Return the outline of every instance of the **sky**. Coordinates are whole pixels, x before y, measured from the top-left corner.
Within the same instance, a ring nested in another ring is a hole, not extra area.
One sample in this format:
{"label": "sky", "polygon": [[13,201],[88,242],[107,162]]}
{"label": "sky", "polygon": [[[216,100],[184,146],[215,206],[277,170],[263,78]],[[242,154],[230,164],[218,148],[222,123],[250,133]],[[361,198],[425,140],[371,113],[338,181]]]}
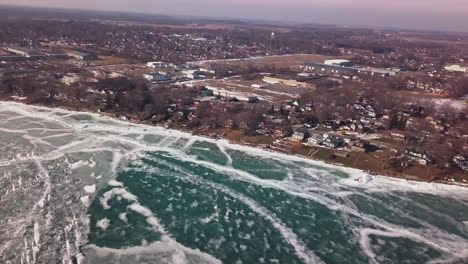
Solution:
{"label": "sky", "polygon": [[468,0],[163,0],[31,0],[0,0],[1,4],[87,9],[138,12],[174,15],[185,15],[221,18],[235,18],[313,23],[358,26],[371,26],[415,29],[461,31],[468,32]]}

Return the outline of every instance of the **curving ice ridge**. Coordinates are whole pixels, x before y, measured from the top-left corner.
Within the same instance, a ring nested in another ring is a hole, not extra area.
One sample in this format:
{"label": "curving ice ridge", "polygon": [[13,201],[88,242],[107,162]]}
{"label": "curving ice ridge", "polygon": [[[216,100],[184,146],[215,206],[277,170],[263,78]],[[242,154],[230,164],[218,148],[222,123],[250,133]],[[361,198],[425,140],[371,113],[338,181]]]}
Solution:
{"label": "curving ice ridge", "polygon": [[460,187],[402,181],[383,177],[368,177],[362,172],[295,157],[193,136],[182,132],[126,123],[93,114],[30,106],[2,101],[0,110],[0,263],[319,263],[468,263],[468,190]]}

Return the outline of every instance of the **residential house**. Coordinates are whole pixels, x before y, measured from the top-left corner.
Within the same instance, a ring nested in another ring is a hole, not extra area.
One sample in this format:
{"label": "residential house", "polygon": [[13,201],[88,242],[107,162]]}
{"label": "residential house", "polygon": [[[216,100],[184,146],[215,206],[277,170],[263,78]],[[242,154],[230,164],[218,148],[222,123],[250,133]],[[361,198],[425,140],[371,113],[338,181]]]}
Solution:
{"label": "residential house", "polygon": [[406,141],[408,137],[408,133],[407,131],[397,130],[391,130],[384,135],[388,138],[390,138],[396,140],[402,141]]}
{"label": "residential house", "polygon": [[432,164],[433,163],[433,159],[431,155],[428,153],[424,152],[420,152],[414,149],[405,149],[403,154],[407,159],[419,162],[422,165]]}
{"label": "residential house", "polygon": [[323,141],[323,134],[315,132],[311,132],[308,139],[306,144],[313,147],[321,145]]}
{"label": "residential house", "polygon": [[292,132],[290,128],[285,126],[280,126],[282,127],[277,127],[274,132],[274,136],[277,138],[283,138],[288,137],[292,135]]}
{"label": "residential house", "polygon": [[356,140],[356,141],[352,143],[351,150],[354,152],[366,152],[366,148],[367,142],[366,142],[362,140]]}
{"label": "residential house", "polygon": [[323,143],[324,146],[331,148],[337,148],[343,145],[345,141],[344,140],[344,139],[330,134],[326,134],[322,137],[324,138]]}
{"label": "residential house", "polygon": [[468,171],[468,156],[458,155],[453,158],[453,162],[462,169],[466,171]]}
{"label": "residential house", "polygon": [[307,128],[300,127],[295,130],[292,136],[293,141],[294,140],[301,141],[305,141],[310,135],[307,129]]}

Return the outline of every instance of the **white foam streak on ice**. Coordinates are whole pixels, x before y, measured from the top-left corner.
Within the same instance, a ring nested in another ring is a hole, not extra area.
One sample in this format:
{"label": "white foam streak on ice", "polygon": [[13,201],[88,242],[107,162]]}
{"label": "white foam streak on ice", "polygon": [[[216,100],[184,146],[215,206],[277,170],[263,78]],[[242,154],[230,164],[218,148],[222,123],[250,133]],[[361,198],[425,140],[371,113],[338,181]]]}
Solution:
{"label": "white foam streak on ice", "polygon": [[165,241],[170,241],[172,240],[168,235],[166,231],[162,225],[156,217],[154,217],[152,212],[149,208],[145,207],[140,204],[136,202],[130,205],[129,208],[130,209],[146,217],[148,223],[158,232],[162,235],[162,240]]}
{"label": "white foam streak on ice", "polygon": [[232,166],[233,161],[232,157],[228,154],[224,145],[225,144],[217,144],[218,147],[221,152],[222,153],[226,156],[227,160],[227,164],[225,165],[229,166]]}
{"label": "white foam streak on ice", "polygon": [[115,175],[117,171],[117,169],[119,165],[122,158],[120,151],[113,151],[113,157],[111,165],[111,171],[113,175]]}
{"label": "white foam streak on ice", "polygon": [[[68,136],[72,136],[75,134],[71,133],[63,133],[61,134],[56,134],[48,136],[42,137],[42,139],[51,139],[63,137]],[[58,130],[54,130],[55,133]],[[45,131],[44,129],[43,131]]]}
{"label": "white foam streak on ice", "polygon": [[368,228],[365,228],[360,231],[361,239],[360,241],[361,247],[364,251],[370,258],[373,262],[378,264],[375,253],[372,250],[370,236],[373,235],[383,237],[389,237],[393,238],[400,237],[407,238],[422,242],[436,249],[447,252],[451,252],[449,248],[443,247],[428,240],[416,234],[402,230],[394,230],[393,232],[389,232],[385,231],[372,229]]}
{"label": "white foam streak on ice", "polygon": [[34,223],[34,241],[35,245],[39,245],[40,241],[40,225],[36,220]]}
{"label": "white foam streak on ice", "polygon": [[33,209],[34,210],[38,208],[36,207],[44,207],[44,203],[45,203],[51,191],[51,180],[48,172],[47,171],[38,160],[33,158],[34,161],[37,166],[37,167],[41,173],[41,175],[45,180],[45,186],[46,184],[45,190],[41,198],[35,205]]}
{"label": "white foam streak on ice", "polygon": [[196,139],[194,138],[189,138],[186,143],[183,147],[183,148],[181,149],[186,150],[190,149],[192,145],[196,142]]}

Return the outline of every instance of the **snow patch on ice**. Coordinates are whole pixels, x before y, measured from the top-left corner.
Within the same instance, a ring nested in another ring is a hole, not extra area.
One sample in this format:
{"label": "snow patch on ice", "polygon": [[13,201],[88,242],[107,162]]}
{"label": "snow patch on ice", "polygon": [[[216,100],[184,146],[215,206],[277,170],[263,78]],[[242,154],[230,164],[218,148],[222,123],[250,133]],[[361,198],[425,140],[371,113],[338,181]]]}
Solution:
{"label": "snow patch on ice", "polygon": [[87,195],[85,196],[80,197],[81,202],[85,205],[87,206],[89,203],[89,196]]}
{"label": "snow patch on ice", "polygon": [[110,226],[110,220],[106,218],[104,218],[102,219],[98,221],[97,220],[96,226],[100,228],[104,231]]}
{"label": "snow patch on ice", "polygon": [[85,192],[88,193],[94,193],[96,190],[96,186],[94,183],[93,185],[85,186],[84,187]]}
{"label": "snow patch on ice", "polygon": [[103,194],[101,198],[100,197],[100,202],[104,209],[109,209],[111,208],[109,204],[108,205],[109,200],[117,196],[117,197],[121,197],[131,202],[135,202],[137,201],[137,197],[123,188],[115,188]]}
{"label": "snow patch on ice", "polygon": [[38,222],[36,221],[34,224],[34,241],[35,245],[39,245],[40,239],[40,226]]}
{"label": "snow patch on ice", "polygon": [[127,213],[120,213],[119,215],[119,219],[123,221],[124,223],[128,223],[128,220]]}
{"label": "snow patch on ice", "polygon": [[86,161],[81,160],[74,163],[69,164],[69,167],[71,170],[75,170],[79,168],[87,166],[87,167],[94,168],[96,165],[96,163],[92,157],[90,160]]}
{"label": "snow patch on ice", "polygon": [[108,183],[109,186],[118,187],[122,187],[123,185],[123,183],[121,182],[119,182],[115,180],[110,180]]}

